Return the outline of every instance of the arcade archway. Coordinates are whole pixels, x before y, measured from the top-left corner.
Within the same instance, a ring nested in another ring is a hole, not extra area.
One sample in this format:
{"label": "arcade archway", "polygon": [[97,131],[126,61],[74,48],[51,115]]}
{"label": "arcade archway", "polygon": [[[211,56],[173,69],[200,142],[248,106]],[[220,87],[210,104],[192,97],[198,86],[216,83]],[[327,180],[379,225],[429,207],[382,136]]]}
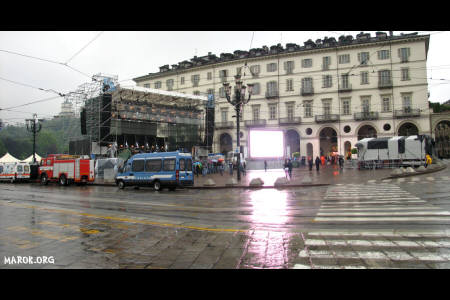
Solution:
{"label": "arcade archway", "polygon": [[291,129],[286,131],[285,135],[286,151],[286,155],[290,157],[291,157],[293,153],[298,152],[300,152],[300,136],[296,130]]}
{"label": "arcade archway", "polygon": [[222,133],[219,138],[220,147],[220,153],[225,154],[225,155],[230,151],[232,151],[232,137],[227,133]]}
{"label": "arcade archway", "polygon": [[446,120],[439,122],[436,126],[434,130],[435,134],[435,144],[436,154],[437,154],[439,158],[450,158],[450,121]]}
{"label": "arcade archway", "polygon": [[412,123],[408,122],[406,122],[399,127],[398,131],[398,135],[401,136],[405,136],[418,135],[419,133],[419,131],[416,125]]}
{"label": "arcade archway", "polygon": [[326,127],[321,130],[319,134],[320,146],[320,153],[321,157],[323,155],[327,156],[331,154],[331,152],[337,152],[337,131],[330,127]]}
{"label": "arcade archway", "polygon": [[357,139],[360,140],[366,138],[372,138],[372,137],[376,138],[377,136],[377,132],[375,128],[373,126],[369,125],[363,125],[358,131],[357,133],[358,137]]}

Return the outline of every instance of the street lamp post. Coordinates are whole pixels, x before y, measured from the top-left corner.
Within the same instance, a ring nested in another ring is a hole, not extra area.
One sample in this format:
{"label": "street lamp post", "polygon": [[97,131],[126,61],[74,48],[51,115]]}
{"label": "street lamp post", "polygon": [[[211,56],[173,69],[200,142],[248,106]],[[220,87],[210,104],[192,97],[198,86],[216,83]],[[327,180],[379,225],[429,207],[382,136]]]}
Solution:
{"label": "street lamp post", "polygon": [[26,119],[27,130],[33,133],[33,164],[37,163],[36,162],[35,156],[36,148],[36,134],[41,130],[42,126],[40,122],[43,120],[37,118],[37,114],[33,114],[33,119]]}
{"label": "street lamp post", "polygon": [[[239,181],[241,180],[240,167],[241,163],[240,158],[240,115],[242,107],[249,102],[251,97],[252,93],[253,84],[243,85],[240,75],[235,75],[235,86],[234,90],[235,94],[233,101],[231,98],[231,87],[229,83],[223,83],[224,90],[226,98],[229,103],[234,106],[236,112],[237,128],[237,147],[238,151],[237,164],[237,180]],[[248,99],[245,99],[245,93],[248,86]]]}

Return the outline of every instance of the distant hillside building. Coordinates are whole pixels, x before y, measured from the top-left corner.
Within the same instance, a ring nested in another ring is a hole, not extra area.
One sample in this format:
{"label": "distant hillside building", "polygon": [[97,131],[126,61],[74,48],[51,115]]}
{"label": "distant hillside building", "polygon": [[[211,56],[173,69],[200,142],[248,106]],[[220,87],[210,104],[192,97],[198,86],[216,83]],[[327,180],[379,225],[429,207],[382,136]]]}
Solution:
{"label": "distant hillside building", "polygon": [[71,117],[75,116],[74,108],[72,103],[66,100],[61,105],[61,111],[59,115],[61,117],[67,116]]}

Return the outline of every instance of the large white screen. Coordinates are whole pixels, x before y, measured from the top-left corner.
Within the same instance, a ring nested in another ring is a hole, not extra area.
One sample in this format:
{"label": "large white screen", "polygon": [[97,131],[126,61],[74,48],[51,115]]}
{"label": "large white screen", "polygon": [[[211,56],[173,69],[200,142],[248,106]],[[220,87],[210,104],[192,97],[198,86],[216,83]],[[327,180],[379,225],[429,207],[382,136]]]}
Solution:
{"label": "large white screen", "polygon": [[250,157],[283,157],[284,151],[283,152],[284,142],[284,137],[282,131],[263,131],[251,130],[250,133]]}

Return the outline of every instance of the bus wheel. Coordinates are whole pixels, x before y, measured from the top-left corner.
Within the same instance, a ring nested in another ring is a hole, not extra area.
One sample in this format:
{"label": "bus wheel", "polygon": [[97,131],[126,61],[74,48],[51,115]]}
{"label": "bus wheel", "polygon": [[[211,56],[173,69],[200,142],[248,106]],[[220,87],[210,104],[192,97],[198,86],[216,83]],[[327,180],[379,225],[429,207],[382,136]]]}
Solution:
{"label": "bus wheel", "polygon": [[125,188],[125,184],[121,179],[118,183],[118,186],[120,189],[124,189]]}
{"label": "bus wheel", "polygon": [[65,175],[61,175],[59,179],[59,183],[62,187],[63,186],[67,185],[67,180]]}
{"label": "bus wheel", "polygon": [[155,182],[154,180],[153,186],[156,191],[160,191],[161,189],[161,185],[159,181],[157,179]]}
{"label": "bus wheel", "polygon": [[41,177],[40,183],[42,184],[40,185],[47,185],[48,183],[48,178],[46,174],[43,174]]}

